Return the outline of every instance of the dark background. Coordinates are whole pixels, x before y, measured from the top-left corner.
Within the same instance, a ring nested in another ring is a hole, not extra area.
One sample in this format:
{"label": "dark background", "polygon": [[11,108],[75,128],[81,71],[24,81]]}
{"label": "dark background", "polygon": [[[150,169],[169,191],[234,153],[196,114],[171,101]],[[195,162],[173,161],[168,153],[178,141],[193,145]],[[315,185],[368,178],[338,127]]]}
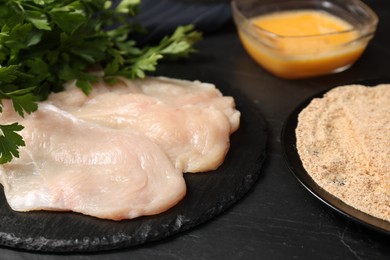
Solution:
{"label": "dark background", "polygon": [[[390,239],[388,235],[378,233],[352,221],[332,210],[314,197],[297,181],[286,165],[282,152],[280,134],[284,123],[290,113],[303,101],[317,93],[331,87],[367,79],[384,79],[390,77],[390,1],[368,0],[364,1],[378,14],[380,23],[375,37],[362,57],[353,67],[342,73],[303,80],[283,80],[269,74],[253,62],[244,51],[237,37],[234,25],[230,18],[230,9],[227,1],[204,1],[209,3],[203,6],[200,1],[178,1],[187,11],[173,13],[166,17],[161,13],[160,19],[170,25],[168,17],[180,23],[179,15],[189,12],[191,16],[185,15],[184,20],[198,19],[196,24],[206,32],[204,40],[197,45],[199,52],[188,60],[163,65],[158,73],[164,75],[173,75],[184,78],[189,75],[203,77],[210,74],[223,79],[249,97],[263,115],[267,123],[269,137],[266,160],[259,179],[247,195],[231,208],[212,220],[188,231],[163,240],[127,249],[90,254],[41,254],[0,247],[0,259],[162,259],[390,259]],[[164,12],[169,13],[169,8],[175,8],[173,0],[154,1],[144,3],[169,3]],[[148,26],[153,27],[152,21]],[[198,18],[203,14],[203,19]]]}

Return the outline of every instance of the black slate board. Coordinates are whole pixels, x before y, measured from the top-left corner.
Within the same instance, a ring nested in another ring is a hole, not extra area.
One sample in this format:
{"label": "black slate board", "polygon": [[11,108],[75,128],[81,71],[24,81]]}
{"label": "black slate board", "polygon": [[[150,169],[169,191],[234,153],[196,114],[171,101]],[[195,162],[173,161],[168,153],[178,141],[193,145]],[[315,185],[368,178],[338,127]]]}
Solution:
{"label": "black slate board", "polygon": [[[379,232],[390,235],[390,222],[377,218],[352,207],[323,189],[315,182],[304,168],[300,159],[296,146],[296,137],[295,132],[298,122],[298,116],[301,111],[308,106],[312,99],[319,98],[332,89],[328,89],[328,90],[318,93],[306,100],[295,109],[290,115],[286,121],[282,130],[281,137],[281,143],[287,164],[290,169],[299,182],[318,199],[326,205],[351,220]],[[357,84],[368,86],[374,86],[376,85],[390,82],[390,78],[384,78],[382,79],[369,79],[361,81],[342,84],[342,85]]]}
{"label": "black slate board", "polygon": [[187,193],[184,199],[176,206],[162,214],[117,222],[98,219],[71,212],[51,212],[41,211],[22,213],[12,211],[6,201],[1,187],[0,194],[0,245],[14,248],[46,252],[91,252],[129,247],[148,242],[162,239],[194,227],[216,216],[231,206],[246,194],[260,175],[262,164],[265,158],[266,134],[265,121],[253,103],[239,92],[233,89],[225,82],[205,79],[202,80],[215,83],[225,95],[231,95],[235,97],[237,107],[241,112],[241,125],[238,131],[231,136],[231,147],[223,164],[217,170],[207,173],[185,174]]}

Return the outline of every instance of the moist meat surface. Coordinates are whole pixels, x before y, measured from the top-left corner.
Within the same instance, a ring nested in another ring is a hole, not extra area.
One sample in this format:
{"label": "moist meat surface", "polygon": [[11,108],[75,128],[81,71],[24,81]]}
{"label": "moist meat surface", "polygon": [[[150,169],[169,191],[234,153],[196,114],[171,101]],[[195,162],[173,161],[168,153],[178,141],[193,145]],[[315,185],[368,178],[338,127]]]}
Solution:
{"label": "moist meat surface", "polygon": [[39,110],[21,119],[13,109],[11,102],[5,100],[0,118],[1,125],[17,121],[25,127],[21,132],[26,144],[20,151],[20,157],[0,167],[0,182],[3,186],[7,200],[12,209],[19,211],[41,210],[72,211],[101,218],[120,220],[161,213],[177,204],[185,196],[186,188],[183,176],[184,171],[197,172],[215,169],[222,163],[229,148],[229,136],[238,128],[240,115],[234,106],[234,100],[230,97],[225,97],[211,84],[163,78],[152,78],[143,80],[122,80],[115,86],[108,86],[102,83],[95,86],[91,94],[87,96],[73,84],[69,84],[66,91],[51,95],[47,101],[39,103]]}
{"label": "moist meat surface", "polygon": [[114,87],[101,83],[96,85],[93,92],[88,97],[72,84],[68,85],[66,91],[51,95],[48,102],[84,120],[93,122],[113,128],[128,129],[144,134],[163,149],[176,167],[185,172],[202,172],[216,169],[223,161],[230,145],[229,136],[239,128],[240,113],[236,110],[233,98],[225,96],[212,84],[159,77],[140,80],[129,80],[123,79]]}
{"label": "moist meat surface", "polygon": [[80,120],[69,114],[50,105],[41,104],[38,111],[22,121],[25,128],[21,133],[27,145],[20,150],[20,158],[14,160],[10,163],[2,166],[0,170],[0,181],[3,185],[7,200],[12,209],[19,211],[42,210],[69,210],[101,218],[106,218],[116,220],[133,218],[144,215],[156,214],[166,210],[176,204],[185,195],[186,187],[181,171],[174,168],[165,153],[155,144],[145,137],[136,133],[116,129],[112,129]]}

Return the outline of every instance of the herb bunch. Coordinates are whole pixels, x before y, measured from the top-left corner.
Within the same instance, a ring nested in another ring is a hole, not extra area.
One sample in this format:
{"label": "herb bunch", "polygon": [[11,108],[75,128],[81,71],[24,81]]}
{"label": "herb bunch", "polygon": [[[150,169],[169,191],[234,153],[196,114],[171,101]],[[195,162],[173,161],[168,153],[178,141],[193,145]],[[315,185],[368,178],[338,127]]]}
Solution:
{"label": "herb bunch", "polygon": [[[134,18],[138,11],[140,0],[123,0],[116,4],[109,0],[1,0],[0,5],[0,113],[2,112],[4,99],[10,99],[16,112],[23,117],[37,109],[37,102],[46,99],[51,92],[62,91],[64,83],[71,80],[76,80],[76,84],[85,94],[89,94],[92,89],[92,84],[98,80],[96,75],[88,73],[88,69],[98,64],[104,72],[103,79],[109,83],[114,82],[117,76],[129,78],[144,78],[146,72],[155,70],[159,60],[170,57],[181,57],[186,56],[194,51],[193,44],[201,38],[201,34],[193,29],[193,25],[179,26],[173,34],[162,39],[158,44],[151,46],[137,46],[137,42],[132,39],[132,35],[143,31],[142,27],[136,23]],[[0,164],[6,163],[19,156],[18,148],[25,145],[23,139],[17,132],[22,130],[23,126],[16,122],[8,125],[0,125]]]}

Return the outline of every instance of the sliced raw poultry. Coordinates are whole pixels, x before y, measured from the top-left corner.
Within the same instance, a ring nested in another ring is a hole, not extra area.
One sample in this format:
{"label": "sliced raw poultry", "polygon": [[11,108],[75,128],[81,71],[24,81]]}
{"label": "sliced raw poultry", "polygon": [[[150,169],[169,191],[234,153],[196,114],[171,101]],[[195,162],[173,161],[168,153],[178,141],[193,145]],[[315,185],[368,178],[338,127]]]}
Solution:
{"label": "sliced raw poultry", "polygon": [[219,90],[212,84],[159,77],[140,80],[131,80],[122,79],[114,86],[110,86],[102,82],[95,85],[91,94],[87,96],[73,84],[68,84],[65,91],[51,95],[47,102],[64,110],[81,119],[98,123],[112,128],[129,129],[142,133],[164,150],[177,168],[184,172],[198,172],[216,169],[223,161],[230,145],[230,135],[239,128],[240,112],[235,109],[235,104],[232,97],[223,96]]}
{"label": "sliced raw poultry", "polygon": [[0,165],[0,181],[3,186],[8,203],[16,211],[44,210],[67,211],[73,211],[101,218],[106,218],[116,220],[133,218],[144,215],[158,214],[172,207],[182,199],[186,191],[184,179],[180,170],[175,168],[161,148],[143,135],[127,130],[115,129],[78,119],[72,115],[50,104],[40,104],[38,111],[21,119],[13,110],[9,102],[4,102],[4,109],[0,119],[1,123],[9,123],[17,120],[25,127],[21,133],[27,145],[20,149],[20,158],[15,158],[11,163]]}

